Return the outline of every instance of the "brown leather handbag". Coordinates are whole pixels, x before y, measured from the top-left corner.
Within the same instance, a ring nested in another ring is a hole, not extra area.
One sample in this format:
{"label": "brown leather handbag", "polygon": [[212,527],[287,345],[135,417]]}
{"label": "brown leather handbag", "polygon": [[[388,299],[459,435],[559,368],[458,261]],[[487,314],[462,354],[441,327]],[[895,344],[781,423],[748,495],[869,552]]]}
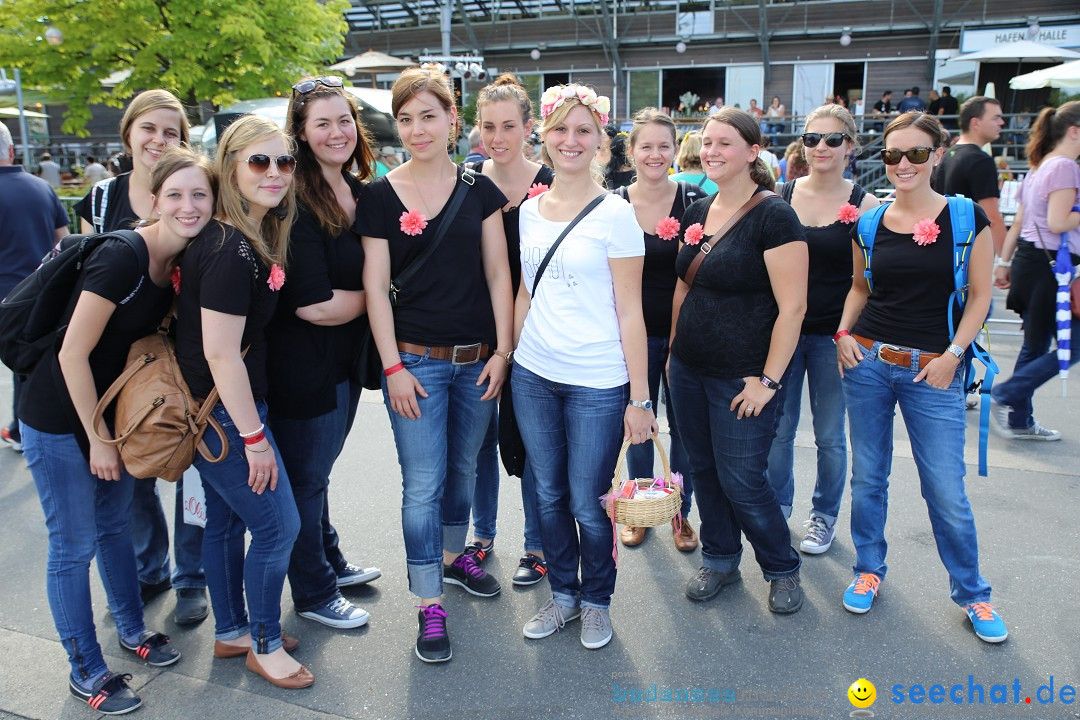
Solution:
{"label": "brown leather handbag", "polygon": [[[159,478],[176,483],[193,463],[196,450],[209,462],[220,462],[228,455],[228,442],[222,427],[210,413],[219,399],[216,386],[201,404],[193,398],[179,368],[172,340],[167,335],[170,318],[165,319],[158,331],[135,342],[129,351],[126,368],[103,395],[95,408],[92,421],[95,436],[100,442],[117,447],[127,472],[137,478]],[[114,439],[105,439],[99,433],[105,411],[116,400]],[[221,451],[216,457],[209,453],[202,436],[211,426],[221,439]]]}

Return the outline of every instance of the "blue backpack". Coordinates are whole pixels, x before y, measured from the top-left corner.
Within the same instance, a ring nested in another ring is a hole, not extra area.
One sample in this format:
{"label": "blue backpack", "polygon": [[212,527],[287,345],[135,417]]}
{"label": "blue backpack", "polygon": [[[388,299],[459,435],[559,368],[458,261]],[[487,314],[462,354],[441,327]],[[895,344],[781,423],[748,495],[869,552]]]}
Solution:
{"label": "blue backpack", "polygon": [[[975,217],[973,201],[961,195],[947,197],[952,230],[954,283],[954,290],[950,297],[948,312],[949,335],[954,335],[958,322],[954,322],[954,312],[963,310],[967,299],[970,253],[975,241]],[[982,395],[980,414],[979,459],[979,476],[987,476],[987,450],[990,416],[990,393],[994,378],[1000,370],[987,350],[974,341],[965,350],[963,362],[963,382],[966,394],[978,392]],[[883,204],[864,214],[858,220],[857,243],[862,251],[865,264],[864,276],[871,294],[874,289],[871,268],[871,258],[877,229],[887,206]],[[977,381],[973,362],[977,358],[986,368],[982,381]]]}

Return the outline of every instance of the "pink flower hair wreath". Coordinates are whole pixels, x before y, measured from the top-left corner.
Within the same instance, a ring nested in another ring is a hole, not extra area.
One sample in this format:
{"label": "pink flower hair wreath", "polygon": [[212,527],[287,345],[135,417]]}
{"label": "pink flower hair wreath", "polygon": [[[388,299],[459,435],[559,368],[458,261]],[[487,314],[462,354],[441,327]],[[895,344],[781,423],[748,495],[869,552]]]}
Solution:
{"label": "pink flower hair wreath", "polygon": [[541,97],[541,118],[545,119],[556,109],[560,107],[569,100],[576,100],[582,105],[596,113],[602,126],[608,123],[611,106],[608,96],[600,96],[592,89],[582,85],[571,84],[548,88]]}

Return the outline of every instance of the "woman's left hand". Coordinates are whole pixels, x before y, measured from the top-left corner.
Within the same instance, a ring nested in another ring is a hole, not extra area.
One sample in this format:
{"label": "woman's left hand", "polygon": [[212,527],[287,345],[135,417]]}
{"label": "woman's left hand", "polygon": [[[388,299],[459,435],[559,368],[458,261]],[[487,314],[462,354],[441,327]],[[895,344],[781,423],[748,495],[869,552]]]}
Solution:
{"label": "woman's left hand", "polygon": [[742,419],[752,416],[758,416],[765,405],[775,397],[777,391],[766,387],[762,385],[759,377],[744,377],[745,388],[733,399],[729,410],[738,412],[737,419]]}
{"label": "woman's left hand", "polygon": [[483,385],[486,381],[490,384],[487,390],[481,398],[481,402],[497,398],[506,379],[509,365],[504,357],[497,354],[493,354],[486,364],[477,381],[477,386]]}
{"label": "woman's left hand", "polygon": [[947,352],[930,361],[914,379],[914,382],[924,381],[931,387],[942,390],[947,390],[951,384],[956,373],[956,369],[960,362],[959,358]]}
{"label": "woman's left hand", "polygon": [[632,444],[640,444],[648,441],[658,433],[659,428],[654,414],[651,410],[647,410],[628,404],[624,413],[624,441],[629,438]]}

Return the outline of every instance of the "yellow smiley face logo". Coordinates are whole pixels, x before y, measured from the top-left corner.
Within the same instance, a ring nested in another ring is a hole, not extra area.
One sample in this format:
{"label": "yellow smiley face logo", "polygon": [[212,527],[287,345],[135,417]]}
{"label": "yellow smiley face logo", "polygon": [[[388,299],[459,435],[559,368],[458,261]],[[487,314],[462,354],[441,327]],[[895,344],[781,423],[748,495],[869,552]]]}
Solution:
{"label": "yellow smiley face logo", "polygon": [[848,688],[848,696],[849,700],[854,707],[861,709],[869,708],[876,701],[876,688],[872,683],[864,678],[860,678]]}

